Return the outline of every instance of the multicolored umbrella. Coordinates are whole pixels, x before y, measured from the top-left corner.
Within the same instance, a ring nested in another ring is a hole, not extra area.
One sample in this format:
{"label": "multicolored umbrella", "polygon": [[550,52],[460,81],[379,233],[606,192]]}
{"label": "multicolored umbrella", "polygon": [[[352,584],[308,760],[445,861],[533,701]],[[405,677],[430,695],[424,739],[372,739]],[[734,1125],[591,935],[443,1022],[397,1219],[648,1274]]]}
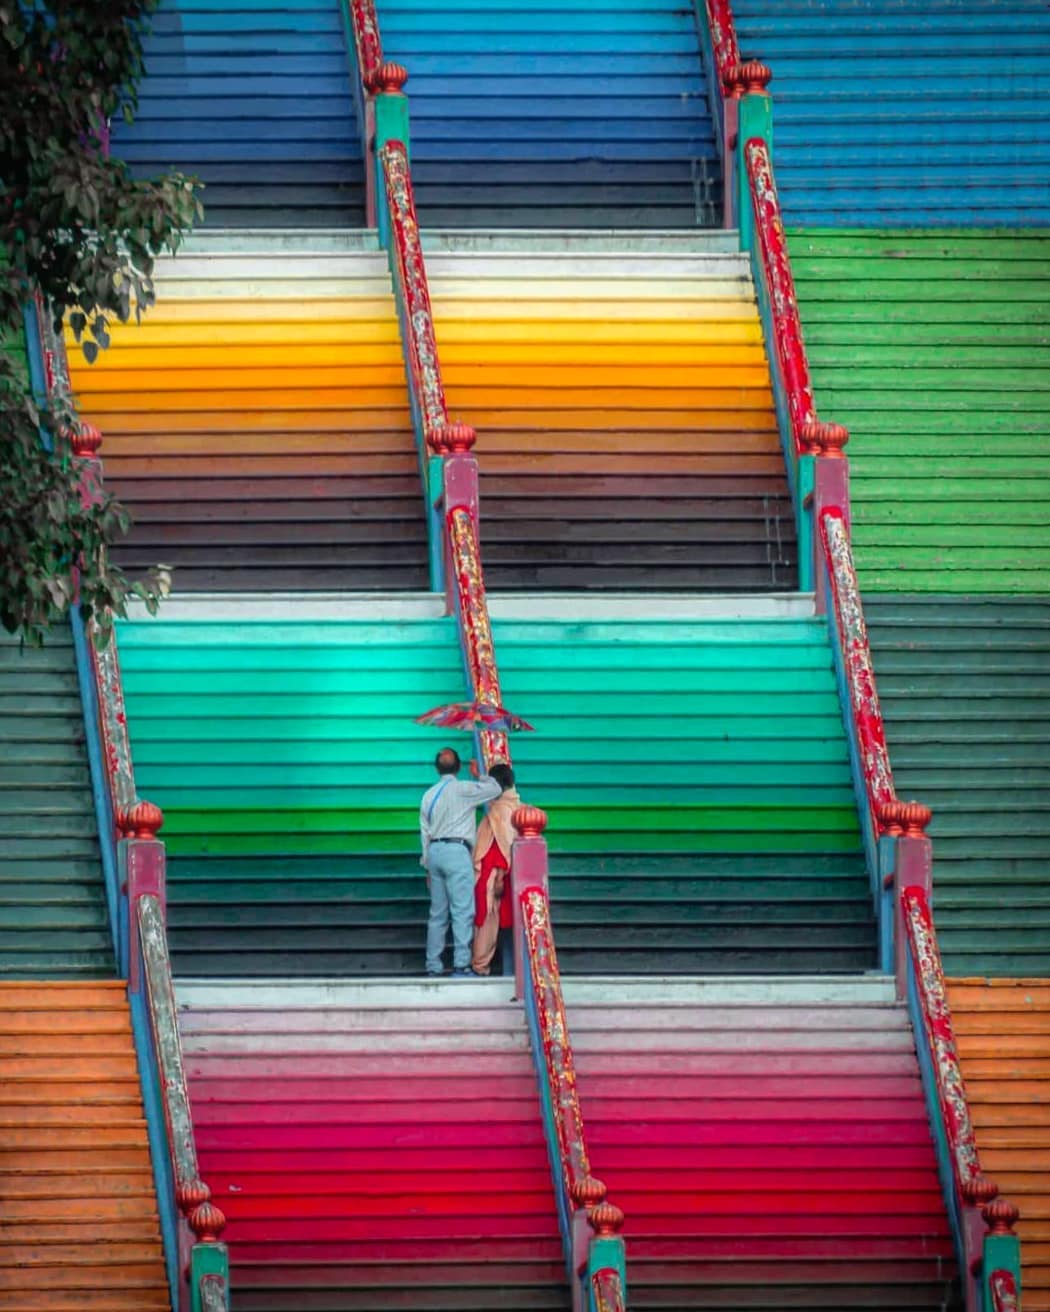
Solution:
{"label": "multicolored umbrella", "polygon": [[464,702],[444,705],[433,708],[415,720],[420,724],[469,731],[478,730],[496,732],[534,731],[533,726],[505,708],[491,703],[475,702]]}

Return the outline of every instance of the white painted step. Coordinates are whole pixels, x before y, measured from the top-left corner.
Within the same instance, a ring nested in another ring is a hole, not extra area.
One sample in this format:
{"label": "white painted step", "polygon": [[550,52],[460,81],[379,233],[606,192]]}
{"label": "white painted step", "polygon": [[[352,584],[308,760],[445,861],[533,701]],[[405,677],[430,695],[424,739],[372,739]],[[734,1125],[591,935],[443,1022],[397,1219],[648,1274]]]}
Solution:
{"label": "white painted step", "polygon": [[739,250],[739,233],[735,230],[672,230],[643,232],[611,229],[550,229],[539,232],[522,229],[479,230],[425,229],[422,234],[424,248],[428,255],[432,252],[602,252],[607,250],[659,254],[673,253],[736,254]]}
{"label": "white painted step", "polygon": [[[490,616],[501,621],[576,622],[671,620],[685,621],[788,620],[811,617],[816,611],[813,593],[773,593],[761,595],[604,594],[592,597],[576,593],[494,594],[489,594]],[[378,622],[435,619],[445,615],[444,594],[430,593],[337,593],[205,594],[181,593],[166,600],[152,623],[227,621],[232,622],[275,622],[347,620]],[[129,613],[136,622],[149,618],[142,604],[132,601]]]}

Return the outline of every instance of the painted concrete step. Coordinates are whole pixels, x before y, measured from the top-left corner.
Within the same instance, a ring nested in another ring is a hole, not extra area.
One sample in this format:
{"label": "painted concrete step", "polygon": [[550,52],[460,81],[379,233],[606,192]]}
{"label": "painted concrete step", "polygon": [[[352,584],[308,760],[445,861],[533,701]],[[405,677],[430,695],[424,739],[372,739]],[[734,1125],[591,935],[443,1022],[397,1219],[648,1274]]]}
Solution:
{"label": "painted concrete step", "polygon": [[[499,1304],[510,1308],[565,1307],[567,1292],[523,1012],[512,1000],[510,982],[390,982],[333,980],[308,984],[279,980],[258,984],[181,981],[178,999],[201,1166],[227,1216],[234,1285],[247,1308],[336,1308],[488,1308]],[[499,1164],[502,1206],[498,1224],[473,1182]]]}
{"label": "painted concrete step", "polygon": [[123,981],[60,983],[45,981],[10,983],[0,980],[0,1190],[4,1197],[5,1224],[0,1246],[0,1299],[5,1307],[30,1312],[64,1312],[83,1307],[104,1312],[168,1309],[169,1300],[139,1080]]}

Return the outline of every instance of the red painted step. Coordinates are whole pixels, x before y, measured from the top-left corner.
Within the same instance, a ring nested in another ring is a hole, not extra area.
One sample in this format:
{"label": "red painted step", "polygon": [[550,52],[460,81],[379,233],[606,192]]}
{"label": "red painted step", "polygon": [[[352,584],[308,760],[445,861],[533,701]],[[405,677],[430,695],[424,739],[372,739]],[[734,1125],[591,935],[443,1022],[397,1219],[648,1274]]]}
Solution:
{"label": "red painted step", "polygon": [[510,1001],[510,984],[356,982],[181,985],[181,1022],[201,1169],[226,1215],[237,1312],[386,1312],[402,1308],[454,1312],[567,1308],[568,1292],[536,1085],[522,1008]]}
{"label": "red painted step", "polygon": [[593,1171],[608,1184],[610,1197],[624,1212],[632,1309],[940,1309],[954,1305],[954,1257],[908,1018],[887,979],[571,980],[564,986]]}

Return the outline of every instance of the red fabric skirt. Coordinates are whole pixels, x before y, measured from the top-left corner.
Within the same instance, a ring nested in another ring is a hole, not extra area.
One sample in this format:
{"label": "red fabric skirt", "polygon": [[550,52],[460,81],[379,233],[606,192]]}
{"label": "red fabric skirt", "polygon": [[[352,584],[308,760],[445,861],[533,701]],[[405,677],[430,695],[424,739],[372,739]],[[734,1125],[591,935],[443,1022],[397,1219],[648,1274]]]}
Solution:
{"label": "red fabric skirt", "polygon": [[[487,898],[489,882],[497,871],[509,869],[497,843],[493,840],[482,859],[480,874],[475,884],[475,923],[478,927],[483,924],[487,915]],[[500,916],[499,923],[501,928],[510,928],[513,923],[511,902],[506,885],[500,903]]]}

